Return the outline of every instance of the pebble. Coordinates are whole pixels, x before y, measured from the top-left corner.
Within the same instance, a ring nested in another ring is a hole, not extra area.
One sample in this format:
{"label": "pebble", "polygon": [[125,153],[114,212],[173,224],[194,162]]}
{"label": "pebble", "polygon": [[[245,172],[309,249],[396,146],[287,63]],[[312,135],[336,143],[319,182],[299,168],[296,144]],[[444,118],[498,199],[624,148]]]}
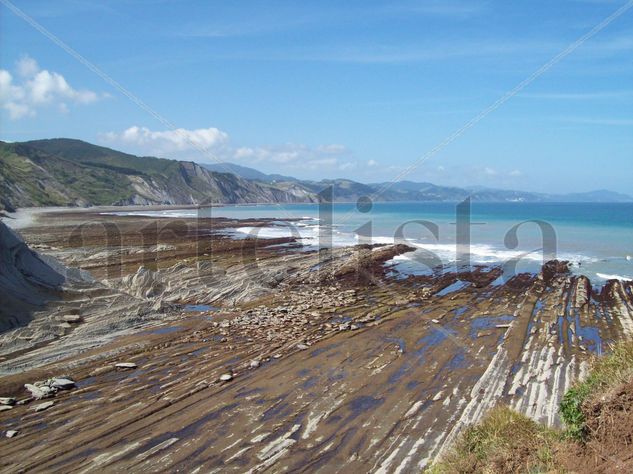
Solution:
{"label": "pebble", "polygon": [[229,381],[233,379],[233,375],[230,373],[224,373],[226,374],[222,374],[219,378],[220,381],[225,381],[223,382]]}
{"label": "pebble", "polygon": [[0,397],[0,405],[14,405],[16,401],[17,400],[13,397]]}
{"label": "pebble", "polygon": [[11,438],[17,435],[18,433],[18,431],[16,430],[9,430],[7,431],[6,432],[6,436],[7,438]]}
{"label": "pebble", "polygon": [[116,368],[125,369],[133,369],[137,368],[137,365],[135,363],[129,362],[124,362],[120,363],[116,363],[115,366]]}
{"label": "pebble", "polygon": [[305,344],[298,344],[297,343],[296,348],[300,350],[305,350],[309,348],[307,347],[310,347]]}
{"label": "pebble", "polygon": [[61,389],[63,390],[67,390],[72,388],[75,387],[75,383],[73,380],[66,378],[53,378],[50,385],[55,388]]}
{"label": "pebble", "polygon": [[53,406],[54,404],[53,400],[48,402],[45,402],[34,406],[32,409],[37,412],[43,411]]}
{"label": "pebble", "polygon": [[252,368],[256,368],[260,367],[261,363],[259,360],[252,360],[250,363],[250,367]]}
{"label": "pebble", "polygon": [[432,401],[438,401],[442,398],[443,394],[443,391],[439,391],[433,398]]}
{"label": "pebble", "polygon": [[82,319],[81,316],[77,315],[64,315],[62,318],[63,321],[70,323],[77,323],[81,322]]}
{"label": "pebble", "polygon": [[441,322],[437,319],[432,319],[431,321],[436,324],[438,324]]}

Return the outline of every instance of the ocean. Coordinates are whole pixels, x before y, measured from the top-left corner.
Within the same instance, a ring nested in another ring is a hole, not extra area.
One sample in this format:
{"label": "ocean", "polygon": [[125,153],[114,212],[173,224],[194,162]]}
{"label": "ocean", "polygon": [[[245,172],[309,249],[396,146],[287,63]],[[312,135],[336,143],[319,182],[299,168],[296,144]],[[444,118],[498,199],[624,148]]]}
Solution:
{"label": "ocean", "polygon": [[329,213],[327,206],[312,204],[247,205],[181,210],[124,212],[116,214],[131,214],[161,217],[187,217],[276,218],[275,225],[263,228],[239,227],[234,230],[236,236],[279,237],[291,235],[299,236],[306,247],[354,245],[359,242],[376,243],[404,242],[418,249],[414,252],[400,256],[390,263],[399,274],[422,274],[438,270],[439,265],[445,270],[462,270],[468,265],[503,265],[507,273],[528,271],[535,273],[546,259],[555,258],[571,261],[573,272],[587,275],[595,285],[612,278],[633,281],[633,203],[472,203],[469,210],[463,205],[441,202],[383,202],[363,207],[353,203],[333,203]]}

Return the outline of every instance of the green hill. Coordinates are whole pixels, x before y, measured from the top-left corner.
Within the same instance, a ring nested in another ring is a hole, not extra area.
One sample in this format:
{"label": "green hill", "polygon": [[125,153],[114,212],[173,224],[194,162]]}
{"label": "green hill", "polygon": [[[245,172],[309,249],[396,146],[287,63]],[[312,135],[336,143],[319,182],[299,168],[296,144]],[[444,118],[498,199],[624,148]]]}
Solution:
{"label": "green hill", "polygon": [[234,174],[211,172],[194,163],[150,157],[139,157],[78,140],[66,139],[52,139],[17,143],[0,142],[0,205],[6,209],[34,206],[72,205],[177,204],[287,202],[313,202],[317,197],[301,188],[281,187],[242,179]]}

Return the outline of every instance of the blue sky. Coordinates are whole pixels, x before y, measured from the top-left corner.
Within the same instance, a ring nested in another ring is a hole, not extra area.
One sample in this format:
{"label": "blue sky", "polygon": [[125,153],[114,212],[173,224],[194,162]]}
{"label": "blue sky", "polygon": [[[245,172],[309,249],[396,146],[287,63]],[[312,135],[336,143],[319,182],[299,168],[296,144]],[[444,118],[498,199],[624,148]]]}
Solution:
{"label": "blue sky", "polygon": [[[365,182],[389,181],[625,3],[625,0],[489,1],[471,0],[379,1],[226,1],[172,2],[156,0],[93,2],[84,0],[14,1],[15,5],[180,129],[177,133],[138,106],[11,11],[0,4],[0,139],[14,141],[53,137],[78,138],[134,153],[210,162],[215,158],[274,172],[315,179],[345,177]],[[440,152],[408,174],[405,179],[453,185],[480,185],[539,191],[579,191],[604,188],[632,194],[633,158],[633,12],[632,8]]]}

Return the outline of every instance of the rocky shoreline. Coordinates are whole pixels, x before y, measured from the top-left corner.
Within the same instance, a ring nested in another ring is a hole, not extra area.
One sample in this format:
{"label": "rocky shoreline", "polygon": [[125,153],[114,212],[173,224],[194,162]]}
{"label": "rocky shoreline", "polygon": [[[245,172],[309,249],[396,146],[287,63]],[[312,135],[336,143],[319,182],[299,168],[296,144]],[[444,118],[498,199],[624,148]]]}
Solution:
{"label": "rocky shoreline", "polygon": [[[224,230],[243,225],[270,225],[267,220],[175,219],[105,216],[90,210],[47,213],[19,230],[28,245],[45,256],[44,261],[91,272],[74,274],[37,305],[12,306],[16,321],[0,335],[0,414],[1,472],[40,470],[225,471],[248,472],[297,470],[397,472],[424,468],[469,424],[478,421],[489,408],[502,402],[539,421],[558,426],[557,403],[565,389],[584,372],[592,355],[608,350],[608,343],[633,336],[633,285],[612,279],[597,293],[585,277],[571,275],[564,262],[550,262],[539,275],[518,275],[508,282],[499,284],[500,269],[477,268],[470,272],[394,279],[387,262],[410,249],[405,246],[362,246],[307,252],[294,238],[233,240]],[[66,380],[66,390],[54,389],[55,380]],[[40,285],[27,275],[27,284]],[[30,252],[16,244],[13,249]]]}

